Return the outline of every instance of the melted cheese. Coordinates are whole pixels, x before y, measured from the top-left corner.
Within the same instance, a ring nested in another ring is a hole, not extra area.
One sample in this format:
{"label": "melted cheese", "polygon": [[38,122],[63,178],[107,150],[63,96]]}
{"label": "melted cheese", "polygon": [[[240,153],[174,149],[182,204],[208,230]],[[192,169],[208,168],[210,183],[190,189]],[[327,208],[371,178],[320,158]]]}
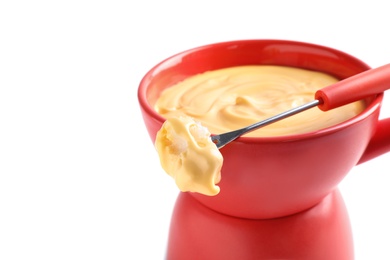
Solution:
{"label": "melted cheese", "polygon": [[[314,100],[314,93],[319,89],[337,82],[339,80],[324,73],[289,67],[275,66],[240,66],[206,72],[189,78],[165,90],[158,99],[155,108],[158,113],[165,117],[169,117],[181,115],[188,115],[200,122],[209,129],[211,133],[218,134],[244,127],[286,111]],[[304,133],[319,130],[342,122],[360,113],[364,107],[363,102],[356,102],[330,111],[324,112],[317,108],[314,108],[278,122],[269,125],[247,134],[246,136],[255,136],[259,137],[288,135]]]}

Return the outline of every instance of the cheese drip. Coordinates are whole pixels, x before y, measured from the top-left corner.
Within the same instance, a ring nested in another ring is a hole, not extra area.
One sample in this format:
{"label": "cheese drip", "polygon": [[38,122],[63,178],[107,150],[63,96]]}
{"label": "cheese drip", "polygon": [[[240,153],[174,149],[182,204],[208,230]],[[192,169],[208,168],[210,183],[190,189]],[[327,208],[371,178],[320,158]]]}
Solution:
{"label": "cheese drip", "polygon": [[220,152],[216,146],[211,140],[209,131],[199,123],[194,121],[192,118],[184,116],[168,118],[158,132],[156,137],[155,146],[159,155],[162,168],[173,178],[181,191],[187,191],[196,192],[211,196],[218,194],[220,189],[217,185],[221,178],[221,169],[223,162],[223,158]]}

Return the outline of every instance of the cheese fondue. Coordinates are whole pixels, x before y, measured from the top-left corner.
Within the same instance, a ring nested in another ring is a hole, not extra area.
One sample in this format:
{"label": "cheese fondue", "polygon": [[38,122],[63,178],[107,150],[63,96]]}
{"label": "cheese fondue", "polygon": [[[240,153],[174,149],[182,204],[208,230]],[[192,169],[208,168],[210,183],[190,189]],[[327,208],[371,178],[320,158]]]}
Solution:
{"label": "cheese fondue", "polygon": [[[214,144],[210,143],[209,132],[217,134],[239,129],[314,100],[314,94],[317,90],[329,85],[336,83],[338,79],[330,75],[319,72],[290,67],[260,65],[256,66],[240,66],[210,71],[190,77],[167,89],[162,93],[155,105],[155,110],[164,117],[168,119],[159,133],[156,140],[156,146],[164,169],[175,178],[179,188],[183,191],[194,191],[213,196],[219,192],[219,187],[214,185],[219,182],[222,163],[222,157]],[[245,136],[260,137],[291,135],[315,131],[340,123],[353,117],[364,109],[363,101],[359,101],[339,108],[324,112],[316,107],[278,122],[269,125],[249,133]],[[200,128],[193,120],[200,122],[205,127],[201,135],[197,131],[195,139],[190,127]],[[202,145],[196,144],[198,139],[202,139]],[[207,136],[208,142],[204,141]]]}

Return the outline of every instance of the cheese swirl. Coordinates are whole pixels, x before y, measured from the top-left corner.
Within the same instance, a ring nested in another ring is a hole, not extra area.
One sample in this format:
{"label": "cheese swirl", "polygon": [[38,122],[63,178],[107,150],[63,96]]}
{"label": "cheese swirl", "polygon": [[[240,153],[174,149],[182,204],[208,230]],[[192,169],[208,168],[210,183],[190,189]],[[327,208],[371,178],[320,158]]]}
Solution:
{"label": "cheese swirl", "polygon": [[[315,91],[326,86],[336,83],[338,79],[325,73],[290,67],[258,65],[259,66],[240,66],[210,71],[190,77],[167,89],[163,92],[155,104],[155,108],[158,113],[167,118],[172,116],[185,115],[189,116],[200,122],[209,129],[211,133],[217,134],[237,129],[255,123],[313,100]],[[278,122],[272,124],[247,134],[246,136],[278,136],[304,133],[319,130],[342,122],[353,117],[363,110],[364,104],[360,101],[326,112],[314,108]]]}

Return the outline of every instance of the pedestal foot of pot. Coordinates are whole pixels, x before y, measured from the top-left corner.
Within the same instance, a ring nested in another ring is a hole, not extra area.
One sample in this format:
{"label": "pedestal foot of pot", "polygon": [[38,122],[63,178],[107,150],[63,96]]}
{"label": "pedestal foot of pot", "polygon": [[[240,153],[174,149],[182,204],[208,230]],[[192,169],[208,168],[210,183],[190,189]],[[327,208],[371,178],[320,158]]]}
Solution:
{"label": "pedestal foot of pot", "polygon": [[352,234],[348,215],[343,199],[337,189],[316,206],[303,212],[289,216],[275,219],[254,220],[232,217],[218,213],[202,205],[187,193],[180,193],[173,212],[170,228],[166,260],[187,260],[196,259],[207,260],[268,259],[278,259],[347,260],[354,259]]}

